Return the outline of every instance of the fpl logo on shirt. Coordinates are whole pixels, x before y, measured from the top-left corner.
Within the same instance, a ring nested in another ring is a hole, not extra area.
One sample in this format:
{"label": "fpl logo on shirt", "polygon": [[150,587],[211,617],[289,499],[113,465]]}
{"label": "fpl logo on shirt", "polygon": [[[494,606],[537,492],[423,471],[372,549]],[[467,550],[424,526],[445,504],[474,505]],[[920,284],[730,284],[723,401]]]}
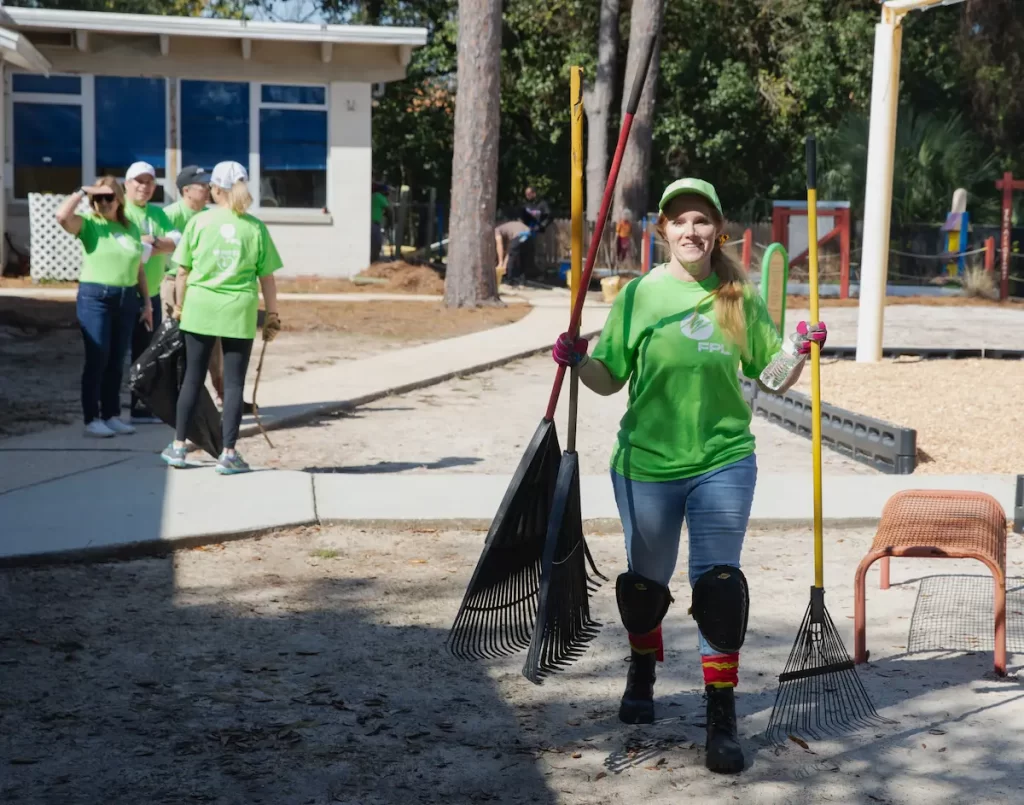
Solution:
{"label": "fpl logo on shirt", "polygon": [[727,355],[731,354],[725,346],[719,343],[709,341],[715,330],[714,323],[705,315],[695,312],[681,320],[680,325],[681,333],[688,338],[699,342],[697,346],[698,352],[709,352]]}

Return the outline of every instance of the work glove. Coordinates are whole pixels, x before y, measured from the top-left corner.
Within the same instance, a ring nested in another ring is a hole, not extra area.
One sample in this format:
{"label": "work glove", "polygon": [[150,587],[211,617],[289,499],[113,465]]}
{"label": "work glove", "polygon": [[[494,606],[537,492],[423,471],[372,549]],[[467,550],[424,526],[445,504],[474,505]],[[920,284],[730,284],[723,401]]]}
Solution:
{"label": "work glove", "polygon": [[813,325],[809,324],[805,321],[801,321],[797,324],[796,331],[792,338],[797,354],[804,355],[809,355],[811,350],[811,343],[816,341],[823,350],[827,337],[827,329],[824,322],[819,322]]}
{"label": "work glove", "polygon": [[569,333],[563,333],[558,338],[552,350],[552,357],[557,364],[569,368],[578,366],[587,355],[588,349],[588,342],[586,338],[579,337],[574,339]]}
{"label": "work glove", "polygon": [[279,316],[276,312],[274,313],[267,313],[265,319],[262,334],[263,341],[269,342],[273,340],[281,330],[281,324]]}

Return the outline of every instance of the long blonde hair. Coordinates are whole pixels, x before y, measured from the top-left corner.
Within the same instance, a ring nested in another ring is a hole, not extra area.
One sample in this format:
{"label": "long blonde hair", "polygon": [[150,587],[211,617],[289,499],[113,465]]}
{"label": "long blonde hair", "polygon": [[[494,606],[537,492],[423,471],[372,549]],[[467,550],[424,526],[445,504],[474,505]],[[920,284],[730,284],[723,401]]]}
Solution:
{"label": "long blonde hair", "polygon": [[[719,278],[719,285],[698,303],[695,309],[699,310],[709,299],[714,299],[714,311],[718,325],[728,340],[739,348],[742,355],[748,358],[748,352],[745,302],[751,288],[749,278],[739,263],[732,257],[724,252],[722,241],[718,239],[713,248],[710,261],[711,269]],[[665,214],[661,213],[655,228],[659,236],[665,239],[665,230],[668,220]]]}
{"label": "long blonde hair", "polygon": [[215,185],[211,185],[211,195],[218,204],[223,199],[228,207],[237,215],[245,214],[254,202],[245,180],[238,180],[228,191]]}

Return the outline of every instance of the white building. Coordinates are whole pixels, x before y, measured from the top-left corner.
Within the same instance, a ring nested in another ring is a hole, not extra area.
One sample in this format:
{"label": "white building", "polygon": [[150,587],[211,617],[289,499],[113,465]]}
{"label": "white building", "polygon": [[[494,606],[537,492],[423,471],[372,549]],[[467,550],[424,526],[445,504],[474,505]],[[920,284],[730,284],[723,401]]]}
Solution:
{"label": "white building", "polygon": [[29,246],[28,192],[66,194],[106,173],[120,177],[131,162],[142,159],[158,168],[158,203],[175,199],[174,178],[183,166],[195,163],[209,170],[215,162],[229,158],[248,166],[255,204],[252,212],[267,223],[283,257],[286,274],[352,275],[368,265],[370,248],[371,110],[373,85],[403,79],[413,48],[426,43],[426,29],[282,23],[0,7],[0,52],[3,58],[3,103],[0,107],[3,153],[0,210],[0,260],[6,262],[5,232],[19,249]]}

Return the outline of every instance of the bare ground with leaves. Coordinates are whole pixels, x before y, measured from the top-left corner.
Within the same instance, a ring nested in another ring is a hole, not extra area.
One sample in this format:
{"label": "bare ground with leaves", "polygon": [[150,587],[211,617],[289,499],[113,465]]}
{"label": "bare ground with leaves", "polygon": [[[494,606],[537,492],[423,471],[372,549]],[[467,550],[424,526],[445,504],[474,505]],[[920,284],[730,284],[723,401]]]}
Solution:
{"label": "bare ground with leaves", "polygon": [[[993,680],[990,651],[980,644],[976,653],[905,654],[919,580],[924,574],[979,571],[965,562],[894,562],[892,590],[878,592],[875,572],[869,577],[868,638],[874,657],[860,672],[876,704],[894,723],[865,733],[775,750],[760,739],[774,700],[776,685],[807,601],[809,535],[804,530],[754,531],[748,536],[744,559],[755,605],[745,646],[739,698],[740,728],[750,765],[741,777],[719,778],[704,771],[701,681],[682,574],[673,585],[678,600],[666,619],[666,662],[658,669],[658,723],[627,728],[616,717],[627,651],[609,583],[591,602],[604,629],[573,669],[534,687],[520,675],[523,654],[476,664],[458,661],[445,654],[444,641],[482,544],[484,533],[427,529],[396,531],[340,526],[308,529],[179,553],[173,557],[47,569],[0,570],[0,801],[28,805],[137,805],[141,803],[295,804],[462,803],[488,802],[581,805],[698,801],[712,803],[1011,803],[1021,799],[1024,698],[1019,680]],[[871,535],[863,529],[827,533],[827,605],[852,650],[850,576]],[[601,570],[612,578],[623,569],[622,535],[593,535],[590,542]],[[1020,537],[1011,536],[1009,575],[1024,573]],[[1011,635],[1021,648],[1020,592],[1011,602]],[[1022,655],[1011,655],[1012,670],[1019,669]]]}

